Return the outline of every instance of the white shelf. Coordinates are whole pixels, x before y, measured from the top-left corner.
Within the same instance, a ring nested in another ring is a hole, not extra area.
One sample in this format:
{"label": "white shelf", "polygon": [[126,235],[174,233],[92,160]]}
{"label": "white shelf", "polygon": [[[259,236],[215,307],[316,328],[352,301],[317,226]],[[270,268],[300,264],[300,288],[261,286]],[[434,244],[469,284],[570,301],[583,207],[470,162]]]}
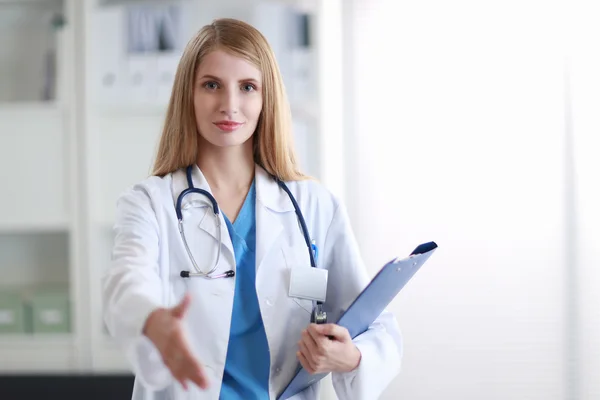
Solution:
{"label": "white shelf", "polygon": [[19,1],[0,1],[0,100],[5,101],[41,100],[63,98],[64,81],[63,56],[63,31],[58,20],[58,16],[64,15],[64,7],[67,0]]}
{"label": "white shelf", "polygon": [[111,104],[102,104],[97,107],[97,112],[99,116],[106,117],[113,117],[127,116],[131,117],[140,116],[156,116],[163,117],[166,115],[168,104],[154,103],[141,103],[129,102],[131,103]]}
{"label": "white shelf", "polygon": [[30,120],[34,119],[38,116],[47,118],[53,116],[58,116],[62,118],[62,115],[64,108],[62,104],[58,102],[50,101],[46,102],[42,101],[37,102],[25,101],[17,101],[13,102],[0,102],[0,118],[7,118],[2,124],[14,123],[22,119]]}
{"label": "white shelf", "polygon": [[[27,4],[36,5],[43,5],[46,3],[52,3],[51,1],[45,0],[0,0],[0,5],[29,5]],[[57,3],[61,0],[55,0],[54,3]]]}
{"label": "white shelf", "polygon": [[41,221],[28,220],[0,221],[0,234],[11,234],[34,233],[60,232],[69,230],[70,228],[69,223],[66,218],[57,217],[56,219],[49,216],[48,219]]}
{"label": "white shelf", "polygon": [[11,227],[18,226],[31,227],[37,225],[44,227],[63,225],[67,219],[69,204],[67,188],[69,162],[67,142],[69,138],[66,118],[61,107],[55,103],[46,104],[25,102],[18,104],[0,104],[0,165],[3,171],[3,180],[5,187],[0,202],[0,225]]}
{"label": "white shelf", "polygon": [[58,111],[62,109],[62,105],[60,102],[52,101],[16,101],[12,102],[0,102],[0,113],[5,112],[9,113],[20,112],[39,112]]}
{"label": "white shelf", "polygon": [[101,350],[94,353],[94,371],[101,373],[131,373],[131,369],[122,351],[115,343],[105,336],[100,344]]}
{"label": "white shelf", "polygon": [[48,335],[0,335],[0,373],[7,374],[51,372],[57,373],[74,371],[76,366],[74,358],[75,350],[73,339],[71,335]]}

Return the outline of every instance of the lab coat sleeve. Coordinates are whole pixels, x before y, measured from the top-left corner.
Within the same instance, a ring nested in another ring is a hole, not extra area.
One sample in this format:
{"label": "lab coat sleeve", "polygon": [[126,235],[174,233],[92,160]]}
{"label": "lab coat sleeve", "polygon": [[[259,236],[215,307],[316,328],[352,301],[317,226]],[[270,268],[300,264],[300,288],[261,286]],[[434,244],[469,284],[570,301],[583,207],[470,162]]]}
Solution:
{"label": "lab coat sleeve", "polygon": [[163,389],[171,383],[172,379],[170,372],[163,362],[160,354],[154,345],[142,332],[146,319],[152,311],[162,306],[162,286],[159,274],[159,233],[157,220],[148,194],[144,188],[137,186],[121,196],[117,203],[117,214],[114,229],[115,237],[111,265],[103,276],[102,285],[104,319],[109,332],[123,350],[132,367],[133,371],[146,387],[156,390]]}
{"label": "lab coat sleeve", "polygon": [[[332,379],[333,386],[339,400],[370,400],[378,398],[399,372],[402,358],[402,340],[400,330],[394,316],[387,309],[369,326],[368,330],[354,338],[353,342],[361,352],[361,360],[359,365],[355,370],[345,373],[332,373]],[[328,253],[324,255],[329,273],[329,279],[330,285],[327,296],[327,301],[334,310],[346,309],[370,281],[359,251],[358,247],[345,207],[340,204],[336,210],[327,234],[324,249]]]}

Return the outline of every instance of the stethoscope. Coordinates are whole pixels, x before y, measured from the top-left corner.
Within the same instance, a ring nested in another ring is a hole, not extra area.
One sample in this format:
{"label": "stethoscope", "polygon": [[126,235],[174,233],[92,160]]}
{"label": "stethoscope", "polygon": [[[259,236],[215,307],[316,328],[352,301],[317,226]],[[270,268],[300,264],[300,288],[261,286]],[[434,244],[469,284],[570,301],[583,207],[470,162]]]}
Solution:
{"label": "stethoscope", "polygon": [[[194,187],[192,177],[193,165],[189,165],[186,170],[186,175],[188,184],[188,188],[182,191],[177,198],[176,207],[176,213],[178,221],[178,228],[187,253],[196,272],[185,271],[181,271],[180,276],[184,278],[201,277],[207,279],[214,279],[234,277],[236,272],[230,270],[220,274],[213,275],[217,268],[219,263],[221,252],[221,226],[219,212],[219,208],[216,200],[208,191]],[[188,245],[184,231],[182,208],[182,202],[185,196],[193,193],[200,194],[205,196],[210,201],[216,222],[218,237],[217,255],[213,267],[207,272],[203,272],[198,265]],[[285,183],[273,175],[272,177],[287,194],[292,203],[308,249],[311,267],[316,268],[317,245],[310,238],[304,217],[294,197]],[[317,301],[313,308],[311,316],[311,322],[319,324],[326,323],[327,320],[326,313],[322,308],[322,302]]]}

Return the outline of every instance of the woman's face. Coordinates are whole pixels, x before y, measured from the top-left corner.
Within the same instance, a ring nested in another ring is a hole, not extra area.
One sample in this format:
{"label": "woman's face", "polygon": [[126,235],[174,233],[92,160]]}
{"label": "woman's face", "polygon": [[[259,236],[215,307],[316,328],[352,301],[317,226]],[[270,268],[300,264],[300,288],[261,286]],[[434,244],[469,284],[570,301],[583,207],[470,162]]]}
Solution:
{"label": "woman's face", "polygon": [[239,146],[245,143],[254,134],[263,105],[262,92],[262,75],[255,65],[241,58],[221,50],[215,50],[206,55],[196,71],[196,77],[194,85],[194,105],[197,129],[203,139],[213,145],[219,147]]}

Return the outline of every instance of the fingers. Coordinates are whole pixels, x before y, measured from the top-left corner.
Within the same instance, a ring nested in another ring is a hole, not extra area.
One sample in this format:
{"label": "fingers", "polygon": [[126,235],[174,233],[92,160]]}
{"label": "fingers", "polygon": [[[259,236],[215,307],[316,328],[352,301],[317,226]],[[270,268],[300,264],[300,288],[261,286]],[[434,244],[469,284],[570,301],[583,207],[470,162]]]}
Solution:
{"label": "fingers", "polygon": [[331,341],[324,336],[319,336],[314,329],[308,329],[302,332],[302,340],[306,345],[309,352],[307,356],[310,362],[311,361],[314,368],[318,369],[319,365],[322,363],[330,348]]}
{"label": "fingers", "polygon": [[311,374],[339,370],[343,370],[347,369],[343,361],[347,358],[347,345],[352,342],[347,329],[335,324],[311,324],[301,333],[301,339],[298,344],[299,349],[298,353],[298,358],[304,368]]}
{"label": "fingers", "polygon": [[336,324],[330,323],[332,324],[309,324],[309,331],[312,326],[312,329],[316,334],[333,337],[336,340],[343,341],[347,341],[350,337],[348,330],[345,328]]}
{"label": "fingers", "polygon": [[311,370],[315,370],[315,365],[312,359],[310,351],[307,347],[305,343],[301,341],[299,344],[299,349],[298,353],[302,356],[305,361],[305,363],[309,368]]}
{"label": "fingers", "polygon": [[176,353],[167,360],[167,364],[174,378],[187,390],[188,386],[188,381],[192,382],[202,389],[206,389],[208,386],[208,380],[204,370],[200,363],[191,354],[187,354],[181,352]]}
{"label": "fingers", "polygon": [[316,352],[322,345],[321,341],[322,343],[323,338],[316,330],[312,325],[311,323],[307,329],[302,332],[302,339],[305,340],[311,344],[310,348],[315,350]]}
{"label": "fingers", "polygon": [[[326,333],[321,333],[320,327],[323,325],[310,324],[307,329],[307,330],[311,335],[315,341],[319,346],[328,346],[332,340],[337,340],[334,336],[329,335]],[[326,332],[328,331],[323,331]]]}
{"label": "fingers", "polygon": [[187,293],[179,304],[172,309],[172,313],[175,317],[180,318],[184,316],[186,312],[189,307],[191,300],[191,296]]}
{"label": "fingers", "polygon": [[182,318],[186,313],[189,308],[191,301],[191,296],[187,293],[178,305],[170,309],[163,309],[156,312],[156,316],[147,322],[148,326],[146,330],[148,336],[159,350],[162,356],[164,364],[166,365],[174,378],[187,390],[190,381],[202,389],[206,389],[209,383],[205,372],[202,366],[194,356],[190,350],[185,334]]}
{"label": "fingers", "polygon": [[297,356],[303,368],[310,374],[314,374],[316,372],[315,371],[310,364],[307,359],[302,353],[303,352],[298,351],[297,354]]}
{"label": "fingers", "polygon": [[302,332],[301,339],[298,344],[300,352],[313,373],[321,371],[325,367],[326,357],[328,350],[329,340],[324,337],[318,337],[316,332],[311,333],[309,328]]}
{"label": "fingers", "polygon": [[203,367],[194,356],[190,350],[182,330],[180,326],[176,334],[172,336],[171,346],[167,350],[164,358],[166,364],[174,378],[187,390],[189,380],[201,388],[205,390],[208,386],[208,380]]}
{"label": "fingers", "polygon": [[205,371],[201,364],[200,364],[195,358],[191,359],[190,371],[190,375],[189,379],[202,389],[208,389],[208,379],[206,375]]}
{"label": "fingers", "polygon": [[184,389],[188,389],[187,381],[188,381],[186,374],[188,374],[184,364],[183,357],[179,354],[175,354],[168,359],[167,360],[167,365],[174,379],[175,379],[182,385]]}

